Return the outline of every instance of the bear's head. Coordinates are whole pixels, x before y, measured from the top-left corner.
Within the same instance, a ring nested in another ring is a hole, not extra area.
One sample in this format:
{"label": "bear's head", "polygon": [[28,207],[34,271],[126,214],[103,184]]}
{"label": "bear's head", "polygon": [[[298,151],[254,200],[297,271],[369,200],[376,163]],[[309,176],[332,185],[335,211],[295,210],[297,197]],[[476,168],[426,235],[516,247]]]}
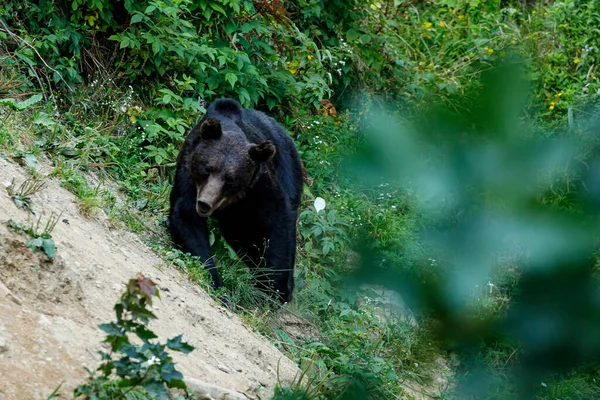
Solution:
{"label": "bear's head", "polygon": [[243,197],[248,189],[254,184],[258,177],[261,165],[271,160],[277,148],[268,140],[258,144],[249,143],[242,131],[225,131],[224,133],[220,122],[214,118],[207,118],[194,130],[191,144],[192,150],[187,164],[191,178],[196,187],[196,209],[199,216],[206,217]]}

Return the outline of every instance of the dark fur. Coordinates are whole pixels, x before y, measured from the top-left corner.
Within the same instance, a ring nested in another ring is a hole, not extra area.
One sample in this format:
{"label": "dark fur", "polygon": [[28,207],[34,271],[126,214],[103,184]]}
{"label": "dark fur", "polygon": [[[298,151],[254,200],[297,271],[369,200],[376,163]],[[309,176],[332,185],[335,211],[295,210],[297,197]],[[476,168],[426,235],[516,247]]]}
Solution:
{"label": "dark fur", "polygon": [[245,263],[251,267],[265,268],[258,274],[259,286],[264,289],[268,287],[279,291],[280,301],[291,302],[294,285],[293,273],[296,253],[296,225],[303,184],[303,166],[293,142],[282,126],[262,112],[242,108],[240,104],[230,99],[221,99],[211,104],[202,120],[188,135],[178,156],[175,181],[170,199],[169,229],[175,242],[184,251],[199,257],[209,271],[216,287],[222,287],[222,281],[211,257],[209,246],[209,235],[206,218],[201,217],[196,210],[196,187],[210,173],[220,175],[225,183],[226,201],[212,215],[218,222],[224,238],[240,254],[246,256]]}

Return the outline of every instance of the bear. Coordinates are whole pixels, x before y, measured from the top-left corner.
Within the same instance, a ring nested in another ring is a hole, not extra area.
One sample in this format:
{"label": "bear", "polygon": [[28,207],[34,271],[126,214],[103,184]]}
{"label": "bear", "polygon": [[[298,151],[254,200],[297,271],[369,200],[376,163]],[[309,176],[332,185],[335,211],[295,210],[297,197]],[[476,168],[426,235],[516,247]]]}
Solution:
{"label": "bear", "polygon": [[256,272],[258,289],[275,295],[281,303],[289,303],[293,298],[298,210],[300,205],[304,178],[304,167],[294,142],[282,125],[261,111],[244,108],[234,99],[222,98],[210,104],[203,118],[187,135],[177,158],[175,177],[170,197],[168,227],[175,244],[185,252],[199,257],[210,274],[214,288],[223,287],[223,282],[210,253],[207,217],[215,218],[225,240],[241,257],[245,264]]}

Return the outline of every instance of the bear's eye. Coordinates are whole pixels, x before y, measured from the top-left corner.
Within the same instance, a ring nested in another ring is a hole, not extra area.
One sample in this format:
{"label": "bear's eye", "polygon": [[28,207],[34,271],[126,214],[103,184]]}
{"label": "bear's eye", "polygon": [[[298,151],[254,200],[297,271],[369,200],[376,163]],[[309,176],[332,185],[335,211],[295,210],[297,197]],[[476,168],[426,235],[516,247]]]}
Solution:
{"label": "bear's eye", "polygon": [[225,181],[227,184],[231,184],[234,183],[235,180],[233,176],[229,175],[226,175],[225,177]]}

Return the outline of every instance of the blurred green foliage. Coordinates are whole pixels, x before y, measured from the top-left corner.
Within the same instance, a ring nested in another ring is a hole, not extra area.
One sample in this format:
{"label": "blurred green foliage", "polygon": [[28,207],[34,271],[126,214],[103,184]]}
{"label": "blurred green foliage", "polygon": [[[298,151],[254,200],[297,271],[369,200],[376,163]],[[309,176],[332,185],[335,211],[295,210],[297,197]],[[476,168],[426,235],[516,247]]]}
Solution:
{"label": "blurred green foliage", "polygon": [[[481,86],[457,111],[443,107],[435,107],[420,120],[402,123],[380,112],[374,112],[368,149],[360,154],[351,170],[354,175],[372,176],[372,171],[415,192],[412,203],[424,222],[407,247],[424,247],[426,252],[407,257],[394,248],[387,251],[376,246],[363,246],[363,263],[355,279],[383,284],[414,298],[411,302],[438,320],[437,336],[459,355],[464,376],[458,380],[454,396],[461,399],[495,398],[536,398],[547,386],[548,379],[583,364],[597,367],[600,360],[600,290],[597,267],[598,219],[600,208],[599,142],[597,119],[582,118],[569,132],[548,137],[532,133],[536,130],[520,120],[527,82],[517,77],[524,75],[522,66],[501,65],[485,75]],[[515,348],[514,361],[504,364],[507,380],[498,379],[497,372],[485,365],[481,357],[487,346],[511,343]],[[491,293],[510,290],[510,303],[498,312],[486,313],[485,292]],[[431,260],[433,254],[436,260],[433,274],[413,267]],[[382,268],[380,259],[396,257],[387,268]],[[513,275],[511,283],[493,278]],[[567,191],[568,200],[561,198],[560,191]],[[362,243],[372,243],[367,234]]]}

